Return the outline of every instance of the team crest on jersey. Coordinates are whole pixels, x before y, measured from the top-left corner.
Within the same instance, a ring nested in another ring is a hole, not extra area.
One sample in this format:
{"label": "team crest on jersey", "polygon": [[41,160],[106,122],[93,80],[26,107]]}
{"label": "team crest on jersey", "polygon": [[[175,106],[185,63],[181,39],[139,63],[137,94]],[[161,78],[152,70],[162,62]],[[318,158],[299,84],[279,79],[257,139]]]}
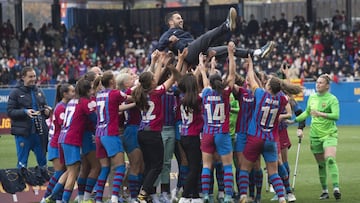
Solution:
{"label": "team crest on jersey", "polygon": [[324,108],[326,107],[326,103],[322,103],[321,107],[322,105],[322,108]]}
{"label": "team crest on jersey", "polygon": [[61,120],[64,120],[65,116],[65,114],[66,113],[62,112],[59,117],[60,117]]}
{"label": "team crest on jersey", "polygon": [[39,91],[38,96],[41,97],[42,95],[41,91],[40,93]]}
{"label": "team crest on jersey", "polygon": [[94,109],[96,106],[96,102],[94,101],[92,101],[88,103],[88,108],[90,109]]}

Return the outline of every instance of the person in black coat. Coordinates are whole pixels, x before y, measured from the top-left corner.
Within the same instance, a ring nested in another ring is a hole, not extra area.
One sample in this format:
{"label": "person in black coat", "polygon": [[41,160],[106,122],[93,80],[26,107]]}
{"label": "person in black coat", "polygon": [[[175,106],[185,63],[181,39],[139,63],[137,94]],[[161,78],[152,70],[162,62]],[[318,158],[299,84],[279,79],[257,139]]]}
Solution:
{"label": "person in black coat", "polygon": [[[166,15],[165,20],[169,28],[166,32],[163,33],[156,48],[160,51],[172,51],[176,55],[181,52],[186,48],[188,49],[188,53],[185,59],[186,64],[196,66],[198,63],[199,54],[202,53],[210,57],[215,56],[219,58],[227,57],[227,46],[221,46],[223,43],[225,38],[230,35],[230,33],[235,31],[236,25],[237,12],[235,8],[231,7],[229,10],[228,16],[224,23],[217,27],[206,32],[196,39],[188,32],[183,29],[184,22],[180,13],[176,11],[171,12]],[[243,58],[247,58],[249,53],[252,56],[258,56],[261,58],[265,57],[271,52],[275,45],[274,42],[271,41],[259,49],[254,50],[250,49],[236,48],[234,55]]]}
{"label": "person in black coat", "polygon": [[34,69],[30,67],[24,67],[21,73],[21,78],[14,89],[10,92],[7,109],[7,113],[11,120],[11,134],[15,136],[15,140],[16,144],[18,161],[16,166],[19,168],[27,167],[28,158],[30,150],[34,151],[39,167],[46,167],[46,150],[49,130],[45,120],[50,116],[51,108],[47,104],[44,92],[35,86],[36,80],[36,75]]}

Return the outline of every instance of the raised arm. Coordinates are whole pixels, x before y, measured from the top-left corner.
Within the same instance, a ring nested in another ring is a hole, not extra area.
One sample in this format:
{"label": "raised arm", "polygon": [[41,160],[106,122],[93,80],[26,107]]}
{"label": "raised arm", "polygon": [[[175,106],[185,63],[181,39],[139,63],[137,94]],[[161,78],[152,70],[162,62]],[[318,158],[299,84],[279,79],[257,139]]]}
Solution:
{"label": "raised arm", "polygon": [[181,52],[182,51],[178,50],[178,61],[176,65],[176,70],[180,71],[178,72],[182,72],[184,71],[184,67],[182,70],[183,64],[184,66],[184,61],[188,53],[188,48],[186,48]]}
{"label": "raised arm", "polygon": [[180,72],[178,71],[173,67],[170,68],[172,74],[171,74],[170,78],[166,80],[163,84],[164,85],[166,90],[168,90],[174,83],[176,81],[181,77]]}
{"label": "raised arm", "polygon": [[228,85],[231,88],[233,88],[235,81],[235,73],[236,65],[234,55],[235,50],[235,46],[234,42],[229,42],[228,47],[228,52],[229,66],[229,70],[227,79]]}
{"label": "raised arm", "polygon": [[259,87],[256,81],[255,77],[255,73],[254,71],[252,59],[250,55],[249,54],[247,59],[248,65],[248,70],[247,74],[249,85],[252,91],[254,92],[256,88],[258,88]]}
{"label": "raised arm", "polygon": [[160,56],[160,51],[158,50],[156,50],[152,52],[151,57],[151,62],[149,71],[153,73],[155,72],[155,66],[158,61],[158,60]]}
{"label": "raised arm", "polygon": [[208,78],[206,74],[206,68],[204,62],[204,56],[201,52],[199,55],[199,63],[197,68],[200,72],[202,76],[203,82],[203,84],[204,88],[209,87],[210,84]]}
{"label": "raised arm", "polygon": [[161,76],[162,70],[164,66],[165,68],[168,64],[171,58],[171,56],[166,53],[162,52],[160,52],[159,62],[157,63],[156,63],[154,75],[154,80],[155,78],[156,83],[158,83]]}

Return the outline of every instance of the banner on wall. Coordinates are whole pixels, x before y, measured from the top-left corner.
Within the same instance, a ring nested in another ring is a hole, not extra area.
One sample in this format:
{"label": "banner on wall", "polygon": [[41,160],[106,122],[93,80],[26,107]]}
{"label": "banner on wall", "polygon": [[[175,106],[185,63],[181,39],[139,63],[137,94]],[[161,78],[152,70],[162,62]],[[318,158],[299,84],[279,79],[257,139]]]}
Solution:
{"label": "banner on wall", "polygon": [[[291,83],[296,85],[303,86],[304,84],[303,80],[301,79],[291,79],[290,81]],[[296,95],[294,95],[295,102],[296,101],[298,101],[299,102],[304,100],[304,92],[302,92]]]}
{"label": "banner on wall", "polygon": [[11,122],[10,118],[8,117],[6,113],[0,113],[0,134],[10,134]]}

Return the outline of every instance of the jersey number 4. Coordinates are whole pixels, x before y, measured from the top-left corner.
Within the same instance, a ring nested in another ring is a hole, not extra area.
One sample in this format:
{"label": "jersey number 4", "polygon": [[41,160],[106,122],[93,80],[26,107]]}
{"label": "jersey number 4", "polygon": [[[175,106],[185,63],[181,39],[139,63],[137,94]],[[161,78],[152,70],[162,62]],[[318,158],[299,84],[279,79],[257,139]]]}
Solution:
{"label": "jersey number 4", "polygon": [[208,123],[212,123],[217,121],[221,123],[224,123],[225,121],[225,112],[224,103],[219,103],[215,105],[214,110],[212,113],[211,104],[206,104],[204,105],[206,110],[207,115]]}

